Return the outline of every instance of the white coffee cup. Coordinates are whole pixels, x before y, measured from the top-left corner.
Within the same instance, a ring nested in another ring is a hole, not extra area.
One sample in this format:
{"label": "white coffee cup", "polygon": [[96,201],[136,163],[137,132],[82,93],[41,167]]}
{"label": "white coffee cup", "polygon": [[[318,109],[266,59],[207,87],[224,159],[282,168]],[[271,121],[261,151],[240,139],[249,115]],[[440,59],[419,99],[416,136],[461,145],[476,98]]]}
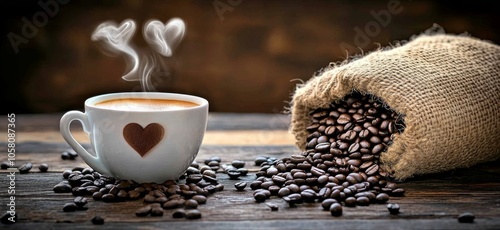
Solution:
{"label": "white coffee cup", "polygon": [[[90,98],[85,101],[85,113],[78,111],[70,111],[63,115],[60,121],[60,132],[66,141],[90,167],[103,174],[121,179],[132,180],[140,183],[151,182],[161,183],[167,180],[176,179],[183,174],[197,155],[205,133],[208,115],[208,101],[202,98],[190,95],[167,93],[118,93],[101,95]],[[116,99],[153,99],[174,100],[195,103],[194,107],[179,108],[164,110],[147,110],[106,108],[95,105],[101,102]],[[78,143],[70,132],[70,123],[75,120],[80,121],[84,130],[89,136],[95,155],[91,154]]]}

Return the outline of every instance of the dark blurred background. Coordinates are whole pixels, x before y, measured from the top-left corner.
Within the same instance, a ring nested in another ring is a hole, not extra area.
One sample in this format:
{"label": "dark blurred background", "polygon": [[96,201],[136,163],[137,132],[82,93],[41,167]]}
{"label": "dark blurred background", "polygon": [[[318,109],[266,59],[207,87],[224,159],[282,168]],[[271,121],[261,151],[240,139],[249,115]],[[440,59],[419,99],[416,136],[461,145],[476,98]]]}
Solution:
{"label": "dark blurred background", "polygon": [[[83,109],[84,99],[102,93],[136,91],[140,82],[128,82],[121,79],[126,67],[124,58],[105,56],[99,46],[90,40],[91,32],[103,21],[112,20],[118,23],[127,18],[135,19],[139,25],[132,42],[140,47],[147,48],[142,36],[142,24],[152,17],[165,22],[174,17],[183,18],[187,25],[187,33],[173,58],[165,59],[165,63],[170,67],[171,75],[157,86],[158,91],[193,94],[207,98],[211,104],[211,111],[224,112],[259,112],[270,113],[282,111],[300,78],[306,81],[317,70],[331,62],[345,60],[347,50],[351,54],[360,53],[358,47],[366,52],[398,40],[406,40],[415,34],[419,34],[437,23],[449,33],[459,34],[466,31],[473,36],[500,44],[499,12],[493,1],[420,1],[416,0],[352,1],[298,1],[234,0],[186,1],[153,1],[127,0],[122,1],[42,0],[38,1],[2,1],[1,88],[2,99],[1,113],[37,113],[60,112],[72,109]],[[27,23],[35,26],[36,31],[22,31]]]}

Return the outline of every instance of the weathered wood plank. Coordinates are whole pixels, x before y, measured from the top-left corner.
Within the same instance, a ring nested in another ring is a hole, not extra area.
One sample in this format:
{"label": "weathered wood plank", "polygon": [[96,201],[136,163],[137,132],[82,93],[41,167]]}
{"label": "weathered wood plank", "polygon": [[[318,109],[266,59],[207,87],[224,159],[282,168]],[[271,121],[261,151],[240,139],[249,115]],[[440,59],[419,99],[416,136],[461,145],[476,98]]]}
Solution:
{"label": "weathered wood plank", "polygon": [[[318,227],[327,226],[326,222],[342,220],[370,220],[385,221],[386,225],[395,224],[394,220],[405,219],[414,221],[424,219],[434,226],[447,227],[447,224],[455,224],[457,215],[466,211],[472,211],[478,218],[474,226],[488,227],[481,222],[500,225],[500,198],[500,185],[499,181],[500,171],[496,166],[497,162],[477,166],[467,169],[461,169],[450,172],[414,178],[401,184],[408,191],[405,197],[390,199],[402,206],[400,215],[396,216],[389,215],[384,205],[372,205],[367,207],[345,208],[343,217],[337,218],[331,217],[328,212],[321,211],[317,204],[308,204],[289,209],[282,200],[275,198],[268,201],[279,205],[280,211],[272,213],[265,204],[256,203],[252,197],[252,192],[248,188],[243,192],[237,192],[233,187],[235,181],[229,180],[225,174],[218,174],[220,180],[225,186],[225,190],[210,197],[207,205],[199,206],[204,216],[202,221],[188,222],[190,226],[201,227],[209,222],[224,221],[226,227],[239,228],[229,223],[252,221],[259,222],[263,220],[272,221],[261,227],[272,227],[271,222],[277,220],[284,223],[286,227],[294,227],[283,221],[295,222],[301,220],[299,226],[306,227],[305,223],[314,219],[324,223]],[[26,153],[29,160],[37,156],[53,156],[45,159],[54,159],[53,165],[67,165],[54,173],[33,173],[16,175],[16,207],[19,213],[20,223],[41,222],[45,223],[70,222],[87,225],[94,214],[104,215],[109,223],[131,222],[140,227],[146,221],[154,227],[162,227],[156,222],[175,221],[168,210],[162,218],[136,218],[133,211],[141,205],[140,201],[133,201],[114,203],[90,202],[88,212],[65,213],[61,211],[62,205],[73,200],[72,194],[57,194],[52,192],[52,186],[62,180],[60,171],[83,163],[78,160],[74,162],[60,160],[54,150],[62,148],[61,144],[32,144],[47,153]],[[278,157],[287,156],[292,146],[249,146],[245,147],[225,146],[203,146],[199,160],[219,154],[225,163],[235,159],[247,160],[249,168],[257,169],[250,162],[258,155],[274,155]],[[7,202],[8,195],[6,190],[0,190],[1,203]],[[2,170],[0,174],[1,180],[0,184],[6,184],[6,171]],[[256,177],[252,174],[241,179],[251,181]]]}
{"label": "weathered wood plank", "polygon": [[[228,113],[210,113],[208,120],[207,130],[287,130],[290,123],[290,117],[287,115],[277,113],[273,114],[262,114],[258,113],[252,114]],[[16,114],[16,130],[25,132],[34,131],[40,131],[59,130],[59,121],[63,114]],[[7,118],[6,114],[4,118],[0,119],[0,127],[7,127]],[[75,126],[80,126],[77,121]]]}
{"label": "weathered wood plank", "polygon": [[[350,229],[354,230],[361,229],[451,229],[459,230],[466,229],[498,229],[499,225],[496,220],[488,219],[476,219],[475,223],[469,224],[461,224],[455,219],[404,219],[378,220],[369,220],[349,219],[341,217],[339,218],[332,218],[329,220],[298,220],[294,219],[288,220],[264,220],[254,221],[250,220],[234,221],[215,221],[197,220],[188,222],[172,220],[165,221],[159,220],[152,222],[142,222],[139,224],[133,224],[126,222],[119,222],[107,223],[97,228],[100,229],[142,229],[155,230],[166,229],[187,230],[200,229],[233,230],[256,229],[279,229],[296,230],[313,229],[317,230],[324,229]],[[19,229],[20,225],[23,229],[95,229],[98,227],[87,222],[83,222],[78,224],[61,222],[62,223],[45,223],[28,223],[19,225],[1,226],[5,229]]]}
{"label": "weathered wood plank", "polygon": [[[212,130],[206,132],[203,139],[202,145],[239,145],[237,146],[246,145],[292,145],[296,142],[294,136],[286,130],[230,130],[226,131],[218,130]],[[31,142],[57,142],[66,143],[58,130],[53,130],[51,131],[40,131],[18,132],[16,136],[16,143]],[[90,143],[88,135],[81,129],[75,128],[72,132],[73,137],[80,143]],[[5,135],[0,136],[0,144],[3,144],[7,142],[7,136]]]}
{"label": "weathered wood plank", "polygon": [[[31,222],[39,222],[47,226],[68,227],[61,222],[79,223],[79,226],[91,226],[90,219],[96,214],[104,216],[108,224],[116,227],[125,222],[137,227],[151,226],[157,228],[169,226],[173,223],[179,223],[179,227],[188,225],[191,229],[206,228],[211,229],[230,228],[237,229],[263,227],[270,228],[303,229],[315,226],[323,229],[332,224],[354,229],[359,228],[385,227],[408,228],[409,223],[422,224],[414,228],[447,228],[454,225],[457,229],[482,228],[492,228],[500,226],[500,201],[498,197],[500,190],[500,184],[493,178],[497,178],[498,174],[482,178],[478,181],[470,181],[470,174],[479,173],[481,170],[459,170],[452,175],[440,174],[433,179],[415,179],[402,184],[408,191],[405,197],[392,198],[390,202],[398,202],[401,206],[401,213],[397,216],[389,215],[384,205],[373,205],[366,207],[344,208],[344,213],[342,217],[331,217],[328,212],[322,211],[317,204],[306,204],[290,209],[280,198],[274,198],[266,202],[277,203],[280,208],[279,212],[273,212],[264,204],[255,202],[248,187],[244,192],[236,191],[232,186],[234,181],[228,179],[226,175],[219,174],[219,179],[225,186],[225,190],[210,196],[207,204],[199,207],[203,214],[202,221],[185,222],[173,219],[170,211],[166,211],[164,217],[151,217],[139,218],[134,216],[134,210],[142,205],[140,201],[132,201],[113,203],[106,203],[90,200],[88,206],[90,210],[71,213],[62,213],[62,205],[67,202],[71,202],[74,197],[70,194],[57,194],[52,192],[51,187],[62,179],[60,173],[33,173],[16,175],[16,210],[19,214],[19,222],[16,226],[28,227]],[[465,211],[470,211],[476,214],[477,219],[474,224],[458,224],[456,216]],[[5,191],[1,191],[2,203],[6,202],[7,195]],[[251,181],[255,176],[250,175],[241,179]]]}
{"label": "weathered wood plank", "polygon": [[[17,145],[16,150],[16,159],[15,163],[19,166],[25,163],[29,162],[36,166],[42,163],[46,163],[49,164],[49,172],[60,172],[77,166],[88,167],[84,161],[79,156],[74,160],[61,160],[61,152],[66,150],[70,147],[64,143],[40,142],[24,142]],[[257,155],[273,156],[279,158],[300,152],[294,145],[254,146],[236,146],[206,145],[202,145],[196,159],[201,162],[209,157],[217,155],[223,158],[223,160],[235,160],[235,159],[247,161],[247,165],[249,166],[253,165],[253,161]],[[7,145],[4,143],[0,143],[0,152],[7,152]],[[2,154],[0,157],[0,161],[4,161],[8,159],[7,154]],[[92,152],[89,144],[82,144],[85,148]],[[255,166],[249,168],[254,170],[259,169]],[[35,167],[32,171],[39,171]]]}

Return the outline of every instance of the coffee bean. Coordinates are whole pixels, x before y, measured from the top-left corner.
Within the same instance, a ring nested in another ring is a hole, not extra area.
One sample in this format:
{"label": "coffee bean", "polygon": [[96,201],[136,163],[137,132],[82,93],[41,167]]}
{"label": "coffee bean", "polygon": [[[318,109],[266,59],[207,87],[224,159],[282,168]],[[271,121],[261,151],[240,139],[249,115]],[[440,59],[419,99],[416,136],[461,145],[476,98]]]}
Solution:
{"label": "coffee bean", "polygon": [[187,210],[185,213],[185,218],[188,219],[198,219],[202,217],[201,212],[197,209],[190,209],[192,210]]}
{"label": "coffee bean", "polygon": [[391,214],[395,215],[399,213],[400,207],[398,204],[393,203],[389,203],[387,206],[388,211],[389,209],[390,214]]}
{"label": "coffee bean", "polygon": [[241,160],[236,160],[232,161],[231,165],[236,168],[243,168],[245,166],[245,162]]}
{"label": "coffee bean", "polygon": [[254,199],[258,202],[263,202],[267,199],[267,195],[266,194],[261,192],[258,192],[254,194]]}
{"label": "coffee bean", "polygon": [[329,152],[331,143],[325,141],[324,143],[320,143],[315,146],[315,150],[319,152]]}
{"label": "coffee bean", "polygon": [[264,182],[261,181],[253,181],[250,185],[250,187],[253,191],[254,190],[261,188],[261,184]]}
{"label": "coffee bean", "polygon": [[[311,131],[309,132],[313,132],[317,130],[320,125],[319,123],[316,123],[311,125],[307,127],[306,126],[306,130]],[[258,165],[260,165],[259,163]]]}
{"label": "coffee bean", "polygon": [[186,209],[196,209],[198,206],[198,202],[196,200],[192,199],[189,199],[185,201],[184,205]]}
{"label": "coffee bean", "polygon": [[190,174],[186,179],[186,183],[196,183],[200,182],[203,178],[204,177],[200,174]]}
{"label": "coffee bean", "polygon": [[41,172],[47,172],[49,168],[48,164],[43,163],[39,165],[38,168],[40,171]]}
{"label": "coffee bean", "polygon": [[[197,195],[197,192],[196,191],[188,190],[182,190],[181,193],[183,197],[190,198],[195,195]],[[214,192],[218,191],[222,191],[218,188],[217,187],[217,186],[214,186]]]}
{"label": "coffee bean", "polygon": [[56,193],[70,193],[72,190],[71,186],[67,183],[61,183],[63,182],[59,183],[53,187],[53,191]]}
{"label": "coffee bean", "polygon": [[91,221],[94,225],[103,225],[105,223],[104,218],[101,217],[96,215],[96,216],[93,217]]}
{"label": "coffee bean", "polygon": [[248,169],[244,168],[238,168],[237,170],[240,174],[240,176],[246,176],[248,173]]}
{"label": "coffee bean", "polygon": [[396,188],[398,189],[394,189],[391,193],[392,196],[401,197],[399,196],[404,196],[405,192],[406,191],[402,188]]}
{"label": "coffee bean", "polygon": [[115,200],[115,195],[111,194],[103,194],[101,198],[103,202],[114,202]]}
{"label": "coffee bean", "polygon": [[307,189],[303,191],[299,194],[302,196],[302,200],[309,203],[314,202],[314,201],[316,198],[316,194],[313,190]]}
{"label": "coffee bean", "polygon": [[213,161],[220,163],[222,161],[221,157],[217,156],[214,156],[210,157],[211,158],[208,160]]}
{"label": "coffee bean", "polygon": [[146,206],[140,208],[135,211],[135,215],[139,217],[143,217],[149,215],[151,211],[151,209],[152,209],[150,205],[146,205]]}
{"label": "coffee bean", "polygon": [[184,218],[186,215],[186,213],[184,209],[178,209],[174,211],[172,215],[173,218]]}
{"label": "coffee bean", "polygon": [[[260,166],[260,165],[268,160],[268,157],[261,156],[257,157],[254,161],[254,162],[256,166]],[[318,125],[319,127],[319,124]]]}
{"label": "coffee bean", "polygon": [[198,204],[205,204],[207,201],[207,197],[202,195],[196,195],[191,198],[192,199],[198,202]]}
{"label": "coffee bean", "polygon": [[266,203],[266,204],[271,210],[272,211],[277,211],[279,210],[279,206],[273,203]]}
{"label": "coffee bean", "polygon": [[198,169],[199,169],[199,163],[197,161],[193,161],[190,165],[190,167],[192,167]]}
{"label": "coffee bean", "polygon": [[324,143],[329,145],[328,141],[329,139],[327,136],[323,135],[317,138],[317,143],[319,144]]}
{"label": "coffee bean", "polygon": [[333,203],[330,207],[330,212],[332,216],[341,216],[342,214],[342,206],[338,203]]}
{"label": "coffee bean", "polygon": [[61,159],[66,160],[70,158],[69,153],[66,151],[65,151],[61,153]]}
{"label": "coffee bean", "polygon": [[246,187],[247,186],[247,182],[241,181],[242,182],[238,182],[234,184],[235,188],[239,191],[243,191]]}
{"label": "coffee bean", "polygon": [[294,193],[284,197],[283,196],[283,200],[287,202],[291,208],[292,207],[296,204],[302,203],[302,196],[300,194]]}
{"label": "coffee bean", "polygon": [[97,201],[100,200],[102,200],[103,193],[99,192],[95,192],[92,194],[92,198]]}
{"label": "coffee bean", "polygon": [[158,217],[163,216],[164,212],[164,210],[160,207],[152,207],[150,212],[151,216],[155,216]]}
{"label": "coffee bean", "polygon": [[467,212],[460,214],[458,217],[458,221],[461,223],[472,223],[474,222],[475,216],[474,214],[469,212]]}
{"label": "coffee bean", "polygon": [[216,178],[216,172],[212,170],[205,170],[202,174],[203,176],[207,176],[211,177]]}
{"label": "coffee bean", "polygon": [[120,190],[116,195],[116,197],[123,199],[127,198],[128,196],[128,192],[124,190]]}
{"label": "coffee bean", "polygon": [[336,127],[334,126],[328,126],[325,130],[325,135],[330,136],[334,135],[337,131]]}
{"label": "coffee bean", "polygon": [[33,165],[31,163],[27,163],[25,164],[21,165],[23,166],[18,167],[18,169],[21,174],[25,174],[29,172],[32,168]]}
{"label": "coffee bean", "polygon": [[376,197],[376,199],[377,203],[378,203],[382,204],[387,202],[389,200],[389,196],[385,193],[379,193]]}
{"label": "coffee bean", "polygon": [[366,206],[370,204],[370,199],[368,197],[362,196],[360,198],[359,196],[356,200],[356,204],[362,206]]}
{"label": "coffee bean", "polygon": [[86,198],[79,196],[75,198],[74,201],[75,205],[79,206],[77,207],[82,207],[86,205],[88,202]]}
{"label": "coffee bean", "polygon": [[394,122],[390,122],[388,125],[388,132],[391,133],[395,133],[396,131],[396,127]]}
{"label": "coffee bean", "polygon": [[282,187],[284,188],[280,188],[277,194],[279,198],[280,197],[283,197],[289,195],[291,192],[289,188],[287,187]]}
{"label": "coffee bean", "polygon": [[82,170],[82,174],[86,175],[87,174],[91,174],[95,171],[91,168],[85,168]]}
{"label": "coffee bean", "polygon": [[12,166],[14,165],[9,164],[11,163],[7,161],[3,161],[2,163],[1,161],[0,168],[3,169],[7,169],[11,167]]}
{"label": "coffee bean", "polygon": [[226,172],[231,180],[237,180],[241,174],[238,170],[230,170],[226,171]]}
{"label": "coffee bean", "polygon": [[329,198],[324,200],[323,200],[321,204],[321,205],[323,209],[323,210],[328,211],[329,211],[332,204],[337,203],[339,202],[335,199]]}
{"label": "coffee bean", "polygon": [[352,117],[348,114],[342,114],[338,117],[337,122],[338,124],[345,125],[347,123],[351,121]]}
{"label": "coffee bean", "polygon": [[267,169],[266,174],[269,178],[270,177],[279,173],[278,169],[274,167],[269,167],[271,168]]}
{"label": "coffee bean", "polygon": [[172,199],[174,200],[170,200],[164,203],[162,206],[164,209],[172,209],[180,207],[183,205],[184,205],[185,200],[181,199]]}
{"label": "coffee bean", "polygon": [[355,142],[356,143],[351,144],[348,149],[348,152],[351,153],[357,152],[360,148],[360,144]]}
{"label": "coffee bean", "polygon": [[345,204],[345,206],[350,207],[355,207],[357,202],[357,199],[354,197],[347,197],[344,202]]}
{"label": "coffee bean", "polygon": [[321,111],[316,111],[311,114],[312,117],[316,119],[320,119],[323,118],[328,115],[328,111],[322,110],[324,111],[319,110]]}
{"label": "coffee bean", "polygon": [[[371,143],[376,144],[382,143],[381,142],[381,141],[380,137],[376,136],[371,136],[373,137],[369,137],[371,138],[369,139]],[[373,151],[372,152],[373,154]]]}
{"label": "coffee bean", "polygon": [[217,182],[217,179],[214,177],[206,175],[204,175],[202,176],[203,180],[204,180],[208,182],[215,183]]}
{"label": "coffee bean", "polygon": [[378,144],[374,146],[372,150],[372,154],[377,154],[381,153],[384,148],[384,145],[380,144]]}
{"label": "coffee bean", "polygon": [[73,203],[66,203],[65,205],[64,203],[63,210],[65,212],[73,212],[77,210],[77,206]]}
{"label": "coffee bean", "polygon": [[169,200],[167,197],[158,197],[155,202],[157,202],[152,204],[158,204],[162,205]]}
{"label": "coffee bean", "polygon": [[374,175],[378,172],[379,168],[380,167],[376,164],[373,164],[373,165],[367,168],[365,172],[368,176],[370,176]]}
{"label": "coffee bean", "polygon": [[354,167],[359,167],[361,165],[362,161],[358,159],[351,159],[346,162],[348,165],[356,166]]}

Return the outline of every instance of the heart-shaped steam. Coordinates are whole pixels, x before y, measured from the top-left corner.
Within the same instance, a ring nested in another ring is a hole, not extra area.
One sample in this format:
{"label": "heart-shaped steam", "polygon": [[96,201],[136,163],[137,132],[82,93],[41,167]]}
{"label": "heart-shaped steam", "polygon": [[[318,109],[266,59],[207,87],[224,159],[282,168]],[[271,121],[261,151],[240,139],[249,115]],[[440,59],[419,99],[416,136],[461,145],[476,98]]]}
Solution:
{"label": "heart-shaped steam", "polygon": [[136,26],[135,21],[130,19],[126,19],[118,26],[113,22],[106,22],[102,23],[96,28],[92,34],[91,38],[94,42],[99,40],[103,42],[105,47],[111,51],[111,52],[118,53],[122,52],[128,55],[129,59],[127,61],[132,64],[132,69],[128,73],[123,76],[123,79],[128,80],[135,80],[132,78],[137,78],[135,75],[139,67],[139,63],[138,56],[134,49],[130,45],[129,43],[136,30]]}
{"label": "heart-shaped steam", "polygon": [[151,20],[146,23],[143,28],[143,35],[147,43],[155,50],[162,55],[166,57],[170,57],[173,53],[173,49],[178,45],[184,36],[185,32],[185,24],[183,20],[179,18],[173,18],[165,24],[157,20]]}

